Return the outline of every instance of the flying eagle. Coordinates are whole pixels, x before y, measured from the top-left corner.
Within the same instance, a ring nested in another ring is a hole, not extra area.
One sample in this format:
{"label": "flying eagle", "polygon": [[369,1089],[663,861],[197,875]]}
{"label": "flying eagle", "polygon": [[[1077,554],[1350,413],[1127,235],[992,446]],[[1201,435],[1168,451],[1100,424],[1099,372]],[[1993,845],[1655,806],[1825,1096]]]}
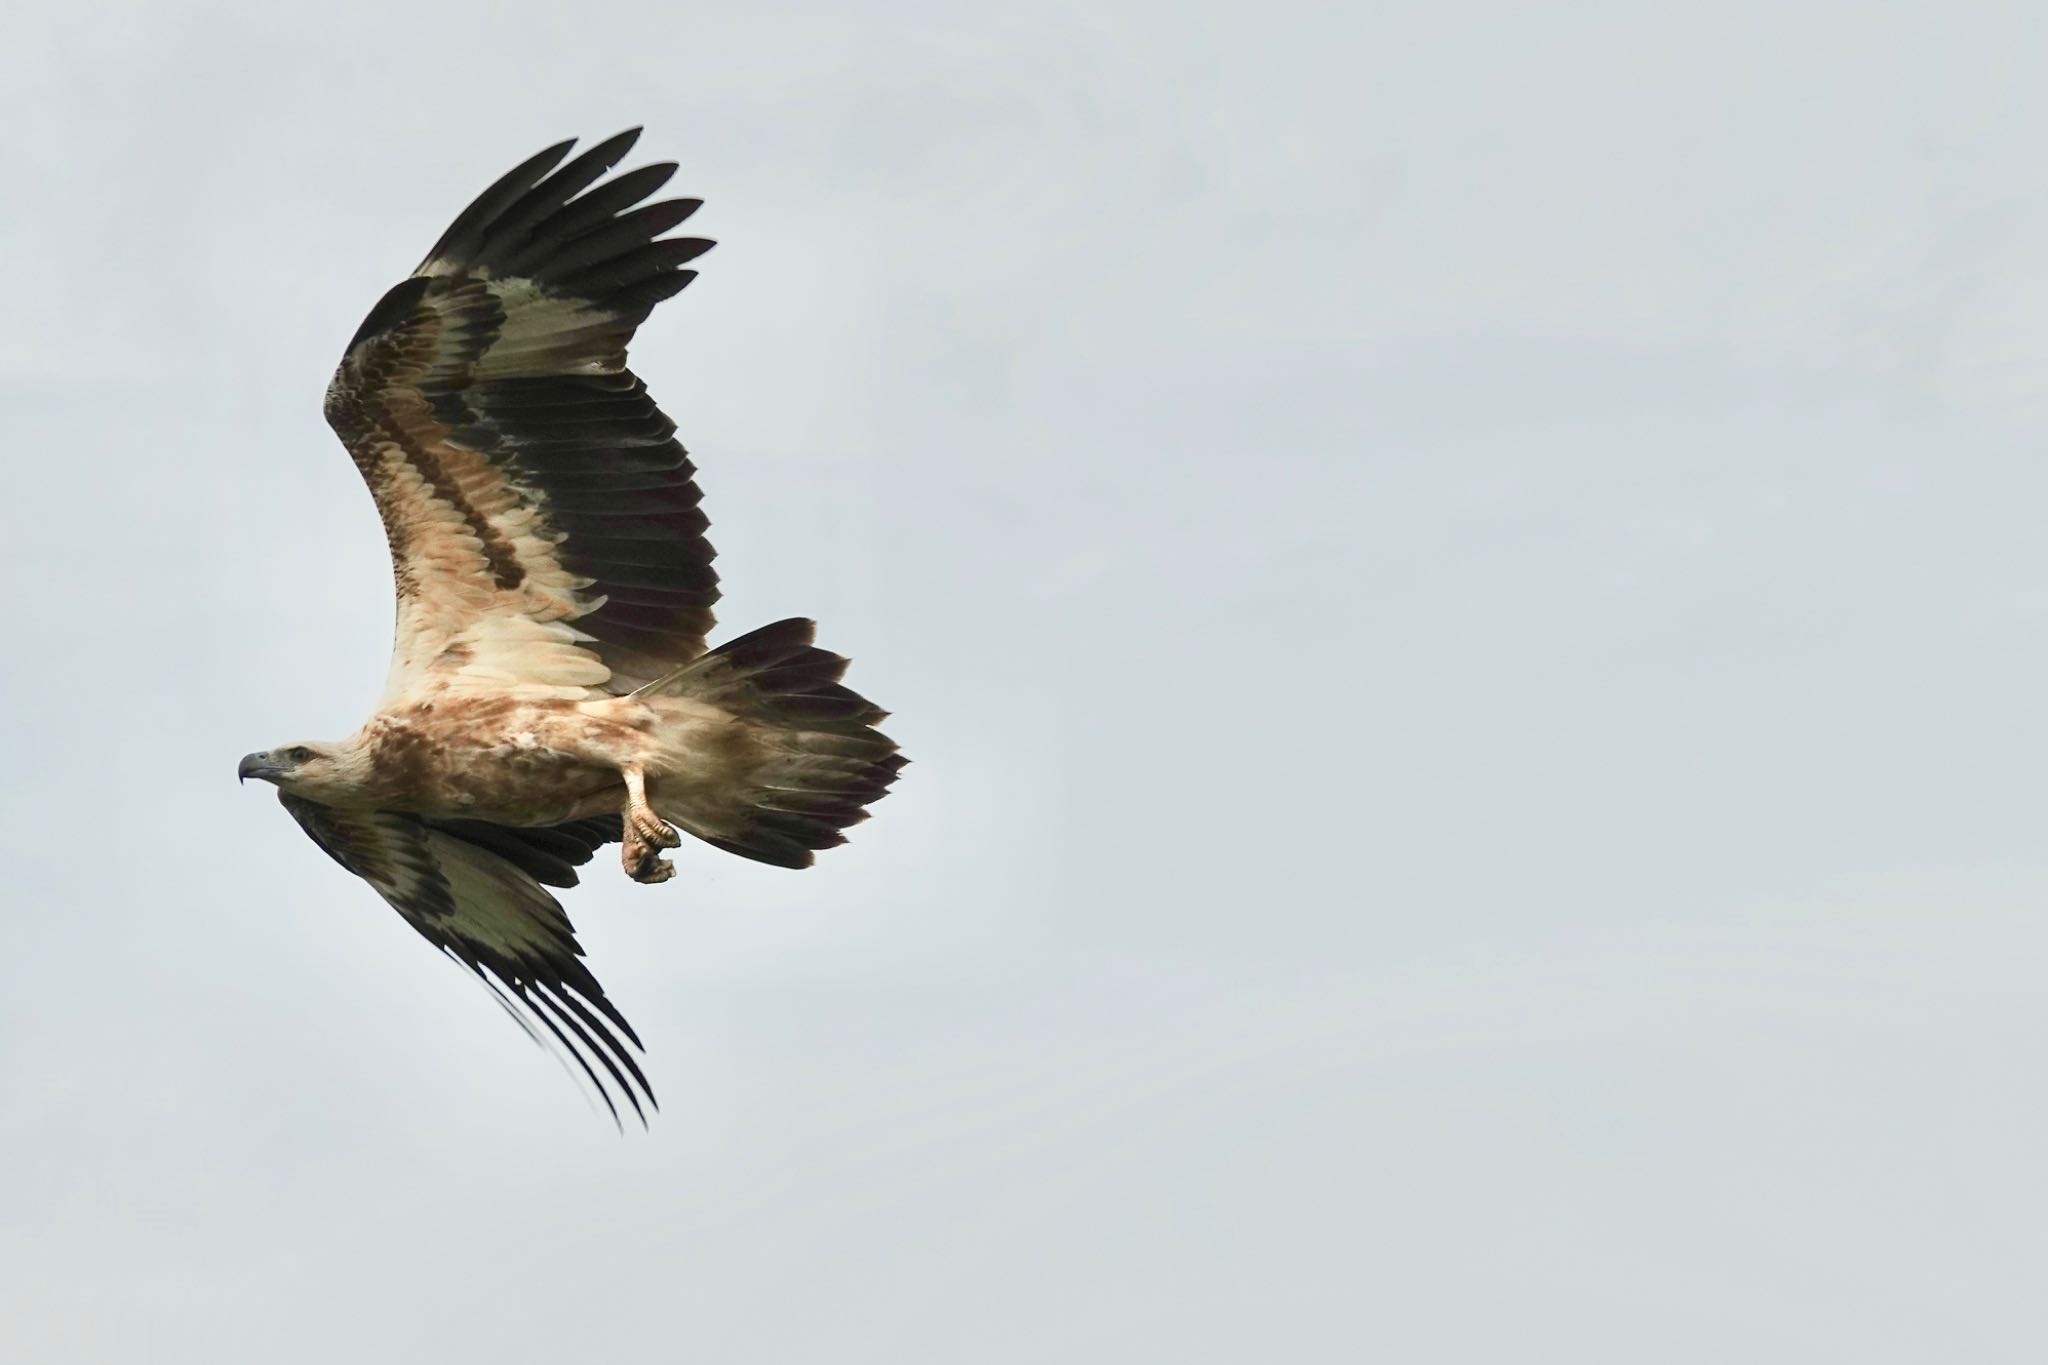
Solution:
{"label": "flying eagle", "polygon": [[654,1094],[632,1053],[642,1043],[582,960],[569,919],[544,886],[567,887],[601,846],[619,841],[626,874],[643,883],[667,881],[678,827],[727,852],[783,867],[805,868],[884,794],[906,760],[874,726],[886,714],[840,683],[847,660],[814,647],[811,621],[787,619],[708,650],[718,585],[692,464],[625,354],[638,325],[696,276],[684,267],[713,243],[665,235],[699,207],[697,199],[648,200],[677,168],[660,162],[599,182],[635,144],[634,128],[564,161],[575,141],[554,145],[505,174],[460,214],[413,273],[380,298],[349,343],[325,396],[325,414],[368,486],[386,530],[396,586],[395,642],[387,684],[372,716],[346,740],[290,744],[244,756],[237,772],[276,784],[282,804],[325,852],[377,890],[426,940],[477,974],[537,1042],[551,1036],[619,1116],[597,1064],[644,1122]]}

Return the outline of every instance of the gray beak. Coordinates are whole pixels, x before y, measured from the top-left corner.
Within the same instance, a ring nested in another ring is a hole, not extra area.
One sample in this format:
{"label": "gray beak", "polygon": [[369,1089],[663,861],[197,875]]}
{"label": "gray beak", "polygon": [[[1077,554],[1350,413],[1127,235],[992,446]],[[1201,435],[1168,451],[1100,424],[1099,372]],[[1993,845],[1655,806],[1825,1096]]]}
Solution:
{"label": "gray beak", "polygon": [[259,752],[243,756],[238,765],[237,773],[239,782],[245,782],[252,777],[262,780],[273,780],[282,775],[283,768],[275,762],[267,752]]}

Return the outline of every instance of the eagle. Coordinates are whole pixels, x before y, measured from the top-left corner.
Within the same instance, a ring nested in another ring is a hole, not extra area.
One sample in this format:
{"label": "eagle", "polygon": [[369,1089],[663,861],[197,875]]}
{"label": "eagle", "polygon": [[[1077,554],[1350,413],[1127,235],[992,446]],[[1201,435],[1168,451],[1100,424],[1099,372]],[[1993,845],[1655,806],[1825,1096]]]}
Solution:
{"label": "eagle", "polygon": [[475,974],[534,1040],[572,1059],[618,1122],[617,1090],[644,1125],[656,1098],[633,1053],[644,1045],[584,962],[569,919],[546,887],[569,887],[601,847],[618,842],[625,873],[639,883],[668,881],[680,829],[726,852],[780,867],[805,868],[884,795],[906,761],[876,726],[886,714],[840,682],[848,660],[815,647],[811,620],[786,619],[709,648],[718,583],[694,469],[669,420],[627,364],[627,346],[654,308],[690,283],[710,240],[666,235],[700,207],[699,199],[649,200],[677,169],[665,161],[606,178],[639,138],[632,128],[570,157],[574,138],[545,149],[498,179],[457,216],[412,274],[382,295],[350,340],[325,394],[324,413],[368,488],[384,526],[395,578],[396,620],[390,671],[372,715],[345,740],[294,742],[243,756],[237,775],[275,784],[282,805],[321,849],[376,890],[427,941]]}

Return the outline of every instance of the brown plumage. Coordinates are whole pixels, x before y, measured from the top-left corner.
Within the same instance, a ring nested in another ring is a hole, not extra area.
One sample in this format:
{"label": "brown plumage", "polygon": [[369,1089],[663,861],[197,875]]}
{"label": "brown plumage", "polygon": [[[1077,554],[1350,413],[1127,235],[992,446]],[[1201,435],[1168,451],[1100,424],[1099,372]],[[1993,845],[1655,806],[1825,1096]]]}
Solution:
{"label": "brown plumage", "polygon": [[413,274],[383,295],[351,341],[327,391],[325,412],[371,492],[389,539],[398,607],[391,669],[376,711],[349,739],[249,754],[240,773],[277,783],[284,806],[334,859],[372,884],[423,936],[479,974],[534,1037],[552,1036],[590,1079],[615,1115],[614,1088],[642,1115],[653,1094],[630,1052],[639,1040],[582,963],[569,921],[542,885],[567,886],[602,844],[620,841],[625,871],[644,883],[668,879],[676,825],[720,848],[778,866],[805,867],[884,793],[905,760],[874,726],[885,714],[839,683],[847,661],[814,647],[809,621],[781,621],[707,652],[718,587],[693,467],[664,415],[626,364],[627,344],[653,308],[695,278],[683,265],[712,246],[706,239],[662,237],[700,206],[689,199],[643,204],[676,169],[659,163],[598,183],[638,138],[632,129],[563,162],[573,142],[549,148],[502,177],[455,220]]}

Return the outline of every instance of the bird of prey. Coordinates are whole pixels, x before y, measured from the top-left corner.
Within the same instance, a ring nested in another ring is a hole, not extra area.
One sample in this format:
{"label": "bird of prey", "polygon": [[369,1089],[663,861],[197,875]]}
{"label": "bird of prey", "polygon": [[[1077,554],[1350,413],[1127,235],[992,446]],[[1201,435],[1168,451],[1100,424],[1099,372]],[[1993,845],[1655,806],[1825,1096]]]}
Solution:
{"label": "bird of prey", "polygon": [[544,887],[569,887],[600,846],[619,841],[626,873],[640,883],[667,881],[678,828],[731,853],[782,867],[805,868],[884,794],[906,760],[875,726],[886,714],[839,682],[848,661],[814,646],[811,621],[788,619],[708,649],[718,585],[691,462],[625,354],[638,325],[696,276],[684,267],[713,243],[665,235],[700,206],[689,198],[646,203],[677,168],[663,162],[604,179],[638,139],[634,128],[568,158],[574,139],[544,150],[500,178],[457,217],[413,273],[380,298],[350,341],[325,395],[325,414],[367,484],[386,531],[396,586],[395,642],[387,682],[373,714],[345,740],[291,743],[242,757],[238,776],[273,782],[285,808],[332,859],[370,884],[428,941],[475,973],[537,1042],[552,1038],[620,1115],[596,1064],[644,1123],[654,1095],[632,1053],[642,1043],[586,966],[565,912]]}

